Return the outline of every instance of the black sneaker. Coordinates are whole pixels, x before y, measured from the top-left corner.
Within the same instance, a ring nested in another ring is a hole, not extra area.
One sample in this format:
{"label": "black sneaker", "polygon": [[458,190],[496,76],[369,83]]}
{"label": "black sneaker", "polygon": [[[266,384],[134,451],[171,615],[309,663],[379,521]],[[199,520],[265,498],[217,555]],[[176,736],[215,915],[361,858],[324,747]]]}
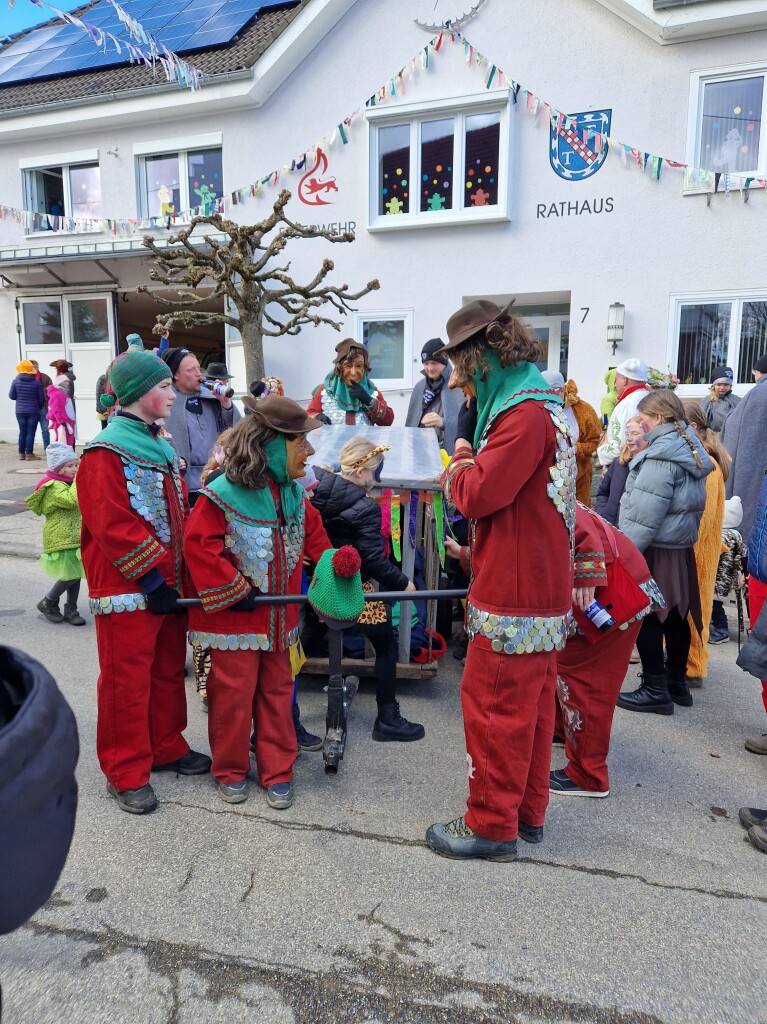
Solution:
{"label": "black sneaker", "polygon": [[225,802],[233,804],[240,803],[246,801],[248,797],[248,785],[246,780],[242,780],[234,783],[219,783],[217,788],[218,796]]}
{"label": "black sneaker", "polygon": [[587,790],[574,782],[567,776],[564,770],[550,771],[550,781],[549,792],[561,795],[567,795],[583,797],[600,798],[605,798],[609,796],[609,789],[606,791],[593,791]]}
{"label": "black sneaker", "polygon": [[151,813],[157,808],[158,804],[155,793],[149,783],[137,789],[120,791],[107,781],[106,787],[108,792],[117,802],[120,809],[129,813],[138,815]]}
{"label": "black sneaker", "polygon": [[285,782],[270,785],[266,791],[266,797],[268,805],[274,809],[286,809],[290,807],[294,800],[294,790],[291,782]]}
{"label": "black sneaker", "polygon": [[174,772],[178,775],[197,775],[209,773],[211,767],[212,761],[210,757],[200,752],[190,750],[187,754],[177,760],[160,765],[154,766],[152,770],[156,772]]}
{"label": "black sneaker", "polygon": [[763,852],[767,853],[767,829],[763,827],[753,826],[748,831],[748,837],[753,845]]}

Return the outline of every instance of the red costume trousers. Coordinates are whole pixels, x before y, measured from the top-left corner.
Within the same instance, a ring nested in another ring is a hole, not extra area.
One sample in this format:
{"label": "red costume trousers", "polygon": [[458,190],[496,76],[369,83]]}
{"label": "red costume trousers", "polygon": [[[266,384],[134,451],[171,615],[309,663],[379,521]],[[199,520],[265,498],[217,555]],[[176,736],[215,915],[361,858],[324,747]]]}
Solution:
{"label": "red costume trousers", "polygon": [[564,650],[557,652],[557,666],[558,670],[555,733],[565,738],[565,752],[569,763],[565,769],[567,776],[581,788],[595,792],[606,792],[609,788],[607,761],[612,723],[617,699],[628,669],[630,656],[641,626],[639,619],[624,630],[615,630],[592,645],[580,633],[570,637]]}
{"label": "red costume trousers", "polygon": [[519,818],[535,828],[543,824],[549,799],[549,778],[556,675],[556,652],[506,655],[493,652],[486,637],[478,637],[468,645],[466,662],[461,685],[461,697],[469,774],[469,794],[465,822],[477,835],[494,840],[516,839]]}
{"label": "red costume trousers", "polygon": [[186,615],[155,615],[148,611],[127,612],[95,616],[100,673],[98,685],[97,753],[102,770],[110,783],[118,790],[138,789],[149,781],[151,767],[182,758],[190,749],[182,734],[187,722],[184,670],[186,651]]}
{"label": "red costume trousers", "polygon": [[[761,582],[752,575],[749,578],[748,584],[749,616],[751,627],[755,625],[767,597],[767,584]],[[767,680],[762,680],[762,697],[766,712],[767,710]]]}
{"label": "red costume trousers", "polygon": [[213,761],[211,772],[218,783],[235,783],[244,779],[250,767],[249,746],[252,721],[255,732],[255,754],[259,780],[264,787],[292,780],[292,767],[297,755],[296,737],[292,719],[293,681],[289,651],[276,653],[257,650],[224,651],[211,648],[211,667],[207,682],[209,739]]}

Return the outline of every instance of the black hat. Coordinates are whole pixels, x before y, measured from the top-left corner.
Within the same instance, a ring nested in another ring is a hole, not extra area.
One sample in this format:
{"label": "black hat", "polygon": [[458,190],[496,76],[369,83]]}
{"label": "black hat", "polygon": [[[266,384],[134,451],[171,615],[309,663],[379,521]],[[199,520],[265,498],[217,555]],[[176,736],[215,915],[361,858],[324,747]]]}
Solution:
{"label": "black hat", "polygon": [[711,378],[712,385],[725,384],[732,385],[734,380],[733,372],[731,368],[723,365],[714,368]]}
{"label": "black hat", "polygon": [[767,374],[767,353],[757,360],[754,365],[753,370],[763,374]]}
{"label": "black hat", "polygon": [[188,348],[169,348],[162,352],[161,357],[170,369],[173,376],[178,372],[179,366],[184,357],[193,354]]}
{"label": "black hat", "polygon": [[448,358],[440,351],[445,348],[443,340],[439,338],[432,338],[423,345],[421,353],[421,362],[434,361],[446,366],[448,363]]}
{"label": "black hat", "polygon": [[229,374],[227,366],[224,362],[212,362],[205,368],[204,375],[206,380],[232,379],[233,375]]}

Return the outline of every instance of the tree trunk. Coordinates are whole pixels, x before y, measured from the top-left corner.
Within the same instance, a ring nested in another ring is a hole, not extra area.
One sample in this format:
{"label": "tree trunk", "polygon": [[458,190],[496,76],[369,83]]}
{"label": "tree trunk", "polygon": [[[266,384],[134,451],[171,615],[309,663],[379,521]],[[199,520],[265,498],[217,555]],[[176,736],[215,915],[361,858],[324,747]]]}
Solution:
{"label": "tree trunk", "polygon": [[246,379],[246,386],[249,387],[252,382],[257,381],[265,376],[263,348],[263,337],[260,324],[257,320],[241,322],[240,332],[243,344]]}

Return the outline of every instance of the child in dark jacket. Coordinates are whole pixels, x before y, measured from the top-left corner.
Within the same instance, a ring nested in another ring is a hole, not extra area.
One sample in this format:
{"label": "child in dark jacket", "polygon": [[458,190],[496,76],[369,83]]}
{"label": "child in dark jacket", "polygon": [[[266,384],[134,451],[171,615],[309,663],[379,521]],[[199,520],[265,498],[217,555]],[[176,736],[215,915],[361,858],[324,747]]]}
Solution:
{"label": "child in dark jacket", "polygon": [[[364,581],[376,580],[383,591],[415,591],[415,586],[386,556],[383,545],[381,509],[369,493],[375,485],[383,462],[383,453],[389,446],[377,446],[365,437],[355,437],[342,448],[340,455],[341,473],[317,470],[319,482],[312,502],[320,514],[331,542],[335,547],[354,545],[362,560],[361,576]],[[373,731],[373,738],[380,741],[410,741],[422,739],[426,733],[422,725],[409,722],[400,715],[395,693],[397,654],[397,644],[393,632],[391,608],[381,602],[368,602],[357,627],[349,633],[367,636],[376,651],[375,671],[378,712]]]}

